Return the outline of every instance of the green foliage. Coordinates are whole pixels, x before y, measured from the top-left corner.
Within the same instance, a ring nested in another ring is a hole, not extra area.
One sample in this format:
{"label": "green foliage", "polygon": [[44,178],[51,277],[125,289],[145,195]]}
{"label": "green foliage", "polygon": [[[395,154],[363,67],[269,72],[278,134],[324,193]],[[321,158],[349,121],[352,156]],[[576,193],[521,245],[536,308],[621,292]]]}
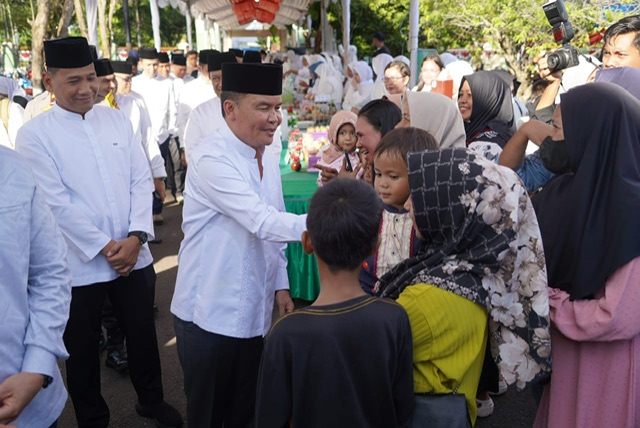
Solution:
{"label": "green foliage", "polygon": [[[186,19],[179,11],[169,6],[165,8],[159,8],[160,16],[160,34],[163,46],[175,46],[180,42],[186,40]],[[140,26],[142,46],[153,46],[154,43],[153,38],[149,0],[139,0]],[[113,41],[119,46],[124,46],[126,42],[126,38],[124,26],[124,16],[122,8],[122,0],[118,0],[113,20],[113,26],[114,34]],[[137,45],[135,12],[133,0],[129,2],[132,44]]]}

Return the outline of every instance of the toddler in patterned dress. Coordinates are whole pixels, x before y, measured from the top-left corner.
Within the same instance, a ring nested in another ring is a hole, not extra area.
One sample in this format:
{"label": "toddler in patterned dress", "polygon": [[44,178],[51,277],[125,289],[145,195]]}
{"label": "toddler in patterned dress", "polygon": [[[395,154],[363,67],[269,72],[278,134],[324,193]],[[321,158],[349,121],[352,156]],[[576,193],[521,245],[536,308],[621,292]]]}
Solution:
{"label": "toddler in patterned dress", "polygon": [[408,153],[430,150],[438,150],[439,146],[434,137],[426,131],[413,127],[397,128],[383,137],[376,148],[374,160],[374,187],[383,202],[384,206],[380,228],[380,243],[376,252],[363,262],[360,278],[360,282],[364,291],[371,294],[378,279],[398,263],[414,255],[421,243],[413,228],[413,223],[404,205],[409,197],[409,185],[407,159]]}

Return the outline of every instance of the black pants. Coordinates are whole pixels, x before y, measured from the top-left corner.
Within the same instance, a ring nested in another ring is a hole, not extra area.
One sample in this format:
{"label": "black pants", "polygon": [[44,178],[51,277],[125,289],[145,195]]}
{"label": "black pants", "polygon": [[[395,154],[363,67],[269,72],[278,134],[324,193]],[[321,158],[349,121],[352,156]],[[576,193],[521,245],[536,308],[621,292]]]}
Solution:
{"label": "black pants", "polygon": [[176,332],[178,356],[184,373],[184,387],[187,398],[187,425],[191,428],[247,428],[254,427],[256,393],[258,373],[263,346],[263,338],[238,339],[208,332],[191,323],[174,317],[174,327]]}
{"label": "black pants", "polygon": [[[171,190],[174,186],[173,175],[173,164],[171,158],[169,147],[171,138],[167,138],[162,144],[159,144],[160,153],[165,163],[165,168],[167,175],[166,187]],[[153,195],[152,213],[155,215],[162,213],[163,205],[163,201],[159,198],[154,190]]]}
{"label": "black pants", "polygon": [[66,361],[68,391],[73,402],[79,427],[107,427],[109,422],[109,410],[100,390],[100,364],[98,348],[101,331],[101,317],[105,296],[108,294],[117,318],[121,322],[127,342],[129,373],[140,403],[146,405],[160,403],[163,399],[159,353],[155,328],[153,307],[156,277],[152,264],[145,268],[132,271],[129,277],[121,277],[109,282],[73,288],[69,320],[64,335],[64,342],[71,357]]}
{"label": "black pants", "polygon": [[169,146],[170,155],[173,171],[173,186],[171,186],[174,197],[177,194],[181,194],[184,192],[186,171],[182,164],[180,149],[181,145],[178,136],[171,139]]}

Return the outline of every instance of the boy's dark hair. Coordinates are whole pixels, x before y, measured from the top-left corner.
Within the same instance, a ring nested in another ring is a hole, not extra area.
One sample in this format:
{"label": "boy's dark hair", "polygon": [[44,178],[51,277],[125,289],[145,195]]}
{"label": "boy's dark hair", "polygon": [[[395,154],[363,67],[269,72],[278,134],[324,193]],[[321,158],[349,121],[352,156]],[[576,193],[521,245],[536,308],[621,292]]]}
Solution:
{"label": "boy's dark hair", "polygon": [[620,35],[636,32],[633,44],[640,52],[640,15],[632,15],[621,19],[610,26],[607,30],[604,36],[604,43],[606,44],[612,37],[616,37]]}
{"label": "boy's dark hair", "polygon": [[383,137],[399,123],[402,117],[402,113],[399,107],[391,101],[384,99],[379,99],[368,102],[359,112],[358,117],[362,117],[375,129],[380,132],[382,137]]}
{"label": "boy's dark hair", "polygon": [[198,52],[194,50],[189,50],[185,55],[185,57],[188,57],[192,55],[196,55],[197,57],[198,53]]}
{"label": "boy's dark hair", "polygon": [[383,137],[376,147],[375,159],[384,154],[391,157],[397,157],[406,163],[408,153],[414,153],[430,150],[439,150],[439,145],[435,138],[428,132],[422,129],[414,127],[403,127],[392,130]]}
{"label": "boy's dark hair", "polygon": [[311,199],[306,225],[316,256],[324,261],[332,272],[343,270],[355,270],[376,248],[383,207],[382,202],[372,187],[362,181],[349,178],[336,178],[318,190]]}

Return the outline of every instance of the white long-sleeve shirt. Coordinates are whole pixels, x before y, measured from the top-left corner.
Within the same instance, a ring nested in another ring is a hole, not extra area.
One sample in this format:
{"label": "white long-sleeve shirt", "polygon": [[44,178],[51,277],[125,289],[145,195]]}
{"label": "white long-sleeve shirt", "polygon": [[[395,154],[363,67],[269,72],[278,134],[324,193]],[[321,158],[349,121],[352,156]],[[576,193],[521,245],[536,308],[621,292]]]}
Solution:
{"label": "white long-sleeve shirt", "polygon": [[5,130],[4,124],[0,122],[0,145],[13,149],[15,148],[15,141],[18,131],[23,124],[24,109],[18,104],[10,101],[8,109],[8,126]]}
{"label": "white long-sleeve shirt", "polygon": [[67,395],[56,358],[65,359],[69,357],[63,342],[63,335],[69,314],[71,296],[70,275],[66,261],[66,245],[52,214],[35,182],[30,166],[20,155],[6,148],[0,148],[0,191],[3,196],[0,202],[0,382],[22,371],[52,376],[53,382],[45,389],[41,389],[12,424],[21,427],[48,427],[59,417],[65,405]]}
{"label": "white long-sleeve shirt", "polygon": [[155,140],[158,144],[162,144],[170,136],[171,132],[175,127],[175,115],[176,113],[173,86],[171,80],[160,77],[150,78],[143,74],[141,74],[132,78],[132,90],[141,95],[144,100],[146,106],[151,120],[151,132]]}
{"label": "white long-sleeve shirt", "polygon": [[262,156],[263,176],[261,180],[255,150],[238,139],[225,123],[212,135],[193,147],[184,196],[183,225],[184,238],[179,253],[179,265],[171,312],[182,320],[193,322],[206,331],[237,338],[248,338],[266,335],[270,327],[275,291],[288,288],[284,243],[298,241],[306,227],[306,217],[284,212],[284,203],[278,164],[273,156]]}
{"label": "white long-sleeve shirt", "polygon": [[166,177],[166,171],[164,161],[161,155],[160,148],[151,134],[151,121],[146,106],[142,97],[134,91],[127,95],[117,94],[116,98],[119,108],[129,119],[131,123],[136,137],[140,142],[148,161],[152,177],[155,178],[162,178]]}
{"label": "white long-sleeve shirt", "polygon": [[[95,106],[84,116],[64,110],[56,104],[53,108],[32,119],[19,130],[15,149],[27,159],[69,246],[68,261],[72,274],[72,286],[81,286],[110,281],[119,276],[100,252],[111,240],[118,241],[124,239],[130,231],[145,231],[153,240],[152,197],[153,186],[147,162],[126,116],[118,110],[102,106]],[[153,262],[151,254],[146,243],[141,250],[134,269],[141,269]]]}
{"label": "white long-sleeve shirt", "polygon": [[217,98],[211,81],[199,77],[183,86],[178,98],[177,117],[176,119],[179,137],[181,142],[185,139],[185,130],[187,123],[190,118],[191,112],[199,105],[215,98]]}

